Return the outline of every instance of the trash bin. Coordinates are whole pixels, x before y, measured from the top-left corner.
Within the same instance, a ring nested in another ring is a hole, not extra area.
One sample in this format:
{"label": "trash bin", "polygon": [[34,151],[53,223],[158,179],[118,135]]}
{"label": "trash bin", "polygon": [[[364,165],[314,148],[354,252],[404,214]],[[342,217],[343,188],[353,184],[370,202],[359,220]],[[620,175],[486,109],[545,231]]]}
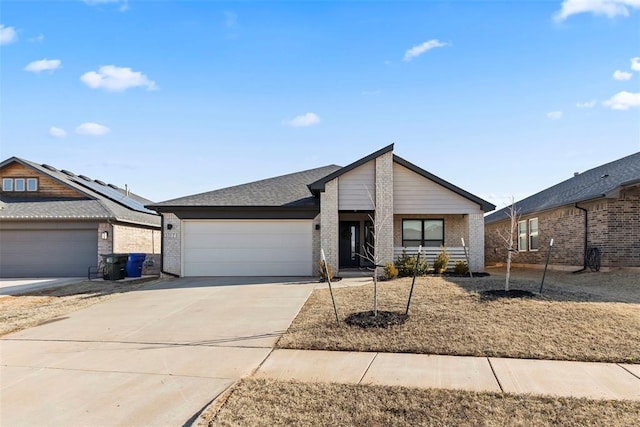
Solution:
{"label": "trash bin", "polygon": [[125,267],[127,262],[128,254],[103,254],[102,257],[105,265],[103,277],[104,280],[120,280],[125,278]]}
{"label": "trash bin", "polygon": [[147,255],[143,253],[130,253],[127,260],[126,265],[126,273],[127,277],[142,277],[142,269],[144,261]]}

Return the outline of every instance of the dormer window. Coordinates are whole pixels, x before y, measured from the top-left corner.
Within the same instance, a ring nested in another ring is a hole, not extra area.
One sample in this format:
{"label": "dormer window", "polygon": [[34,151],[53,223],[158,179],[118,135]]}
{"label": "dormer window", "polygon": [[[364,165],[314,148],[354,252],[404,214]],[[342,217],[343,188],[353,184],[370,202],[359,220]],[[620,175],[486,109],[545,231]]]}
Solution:
{"label": "dormer window", "polygon": [[2,192],[34,192],[38,190],[38,178],[2,178]]}

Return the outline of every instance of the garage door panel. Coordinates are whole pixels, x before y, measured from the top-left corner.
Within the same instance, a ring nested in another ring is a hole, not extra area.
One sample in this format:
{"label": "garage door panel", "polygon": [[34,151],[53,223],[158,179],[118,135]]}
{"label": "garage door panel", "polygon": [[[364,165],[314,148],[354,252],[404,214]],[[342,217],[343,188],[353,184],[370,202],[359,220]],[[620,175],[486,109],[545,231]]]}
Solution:
{"label": "garage door panel", "polygon": [[210,221],[184,221],[183,226],[183,275],[188,276],[285,276],[289,275],[302,276],[312,275],[312,222],[308,220],[256,221],[238,221],[212,220]]}
{"label": "garage door panel", "polygon": [[73,229],[69,230],[59,229],[42,229],[38,230],[26,229],[0,231],[0,277],[43,277],[86,276],[89,265],[95,265],[97,261],[97,229]]}

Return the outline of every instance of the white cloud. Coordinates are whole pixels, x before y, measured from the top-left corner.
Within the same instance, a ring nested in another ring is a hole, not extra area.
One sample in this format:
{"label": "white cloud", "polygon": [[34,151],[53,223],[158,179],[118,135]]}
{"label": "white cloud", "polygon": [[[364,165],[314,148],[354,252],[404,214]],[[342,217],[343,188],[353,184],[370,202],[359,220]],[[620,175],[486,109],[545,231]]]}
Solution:
{"label": "white cloud", "polygon": [[284,125],[285,124],[292,127],[305,127],[315,125],[320,122],[320,117],[314,113],[310,112],[305,114],[297,116],[290,120],[284,121]]}
{"label": "white cloud", "polygon": [[553,112],[549,112],[546,114],[547,118],[548,118],[552,120],[558,120],[562,118],[563,116],[563,112],[561,111],[551,111]]}
{"label": "white cloud", "polygon": [[149,90],[153,90],[157,89],[156,83],[140,72],[134,71],[127,67],[117,67],[113,65],[101,66],[98,71],[91,71],[84,74],[80,77],[81,81],[91,88],[96,89],[103,89],[109,91],[123,91],[129,88],[136,87],[145,87]]}
{"label": "white cloud", "polygon": [[627,110],[631,108],[640,107],[640,92],[636,93],[626,92],[628,91],[623,91],[616,94],[611,98],[602,104],[614,110]]}
{"label": "white cloud", "polygon": [[53,71],[61,67],[61,61],[57,59],[53,60],[43,59],[42,60],[34,61],[25,66],[23,70],[38,73],[44,71]]}
{"label": "white cloud", "polygon": [[560,22],[565,20],[570,16],[583,13],[592,13],[596,15],[605,15],[610,18],[617,16],[629,16],[631,9],[640,8],[640,0],[564,0],[560,11],[556,12],[553,17],[556,22]]}
{"label": "white cloud", "polygon": [[85,4],[92,6],[95,6],[103,4],[120,4],[119,11],[123,12],[129,9],[128,0],[83,0]]}
{"label": "white cloud", "polygon": [[59,138],[63,138],[67,136],[67,132],[64,129],[53,126],[49,129],[49,135],[53,137]]}
{"label": "white cloud", "polygon": [[580,102],[576,103],[576,107],[579,108],[592,108],[596,105],[596,101],[594,100],[590,100],[592,101]]}
{"label": "white cloud", "polygon": [[224,11],[224,16],[225,18],[224,23],[226,28],[231,28],[237,25],[237,22],[238,18],[237,14],[231,11]]}
{"label": "white cloud", "polygon": [[33,37],[29,38],[28,41],[32,43],[42,43],[44,40],[44,35],[40,34],[40,35]]}
{"label": "white cloud", "polygon": [[0,25],[0,45],[10,44],[18,40],[17,34],[14,27],[7,27],[1,24]]}
{"label": "white cloud", "polygon": [[448,44],[440,41],[436,39],[432,39],[419,45],[417,45],[407,50],[403,58],[403,61],[407,62],[412,60],[414,58],[421,55],[430,50],[436,48],[448,46]]}
{"label": "white cloud", "polygon": [[78,126],[75,130],[77,134],[82,135],[101,136],[106,134],[110,132],[109,128],[100,124],[92,122],[87,122]]}
{"label": "white cloud", "polygon": [[639,71],[640,73],[640,57],[633,57],[635,58],[631,58],[631,69],[634,71]]}
{"label": "white cloud", "polygon": [[623,80],[621,81],[630,80],[632,77],[632,73],[628,72],[620,71],[621,70],[616,70],[613,74],[613,78],[616,80]]}

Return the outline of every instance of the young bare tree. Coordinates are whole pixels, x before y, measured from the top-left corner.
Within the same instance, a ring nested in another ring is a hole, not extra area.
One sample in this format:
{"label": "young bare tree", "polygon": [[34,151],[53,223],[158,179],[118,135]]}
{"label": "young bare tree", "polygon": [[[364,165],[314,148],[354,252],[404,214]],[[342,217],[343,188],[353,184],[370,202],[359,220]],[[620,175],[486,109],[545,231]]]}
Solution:
{"label": "young bare tree", "polygon": [[[379,244],[379,237],[382,233],[383,227],[388,223],[390,219],[388,214],[380,217],[370,214],[369,213],[368,217],[372,224],[372,230],[370,231],[372,239],[367,239],[365,235],[365,243],[362,247],[363,251],[359,256],[373,264],[373,281],[374,285],[373,300],[373,309],[374,317],[376,317],[378,313],[377,304],[377,293],[378,274],[379,268],[384,268],[384,266],[379,264],[383,261],[380,257]],[[368,194],[375,212],[376,208],[376,204],[367,187],[367,192]]]}
{"label": "young bare tree", "polygon": [[507,250],[507,262],[505,282],[505,292],[509,292],[510,268],[511,270],[512,255],[517,252],[517,248],[516,241],[514,237],[516,235],[519,216],[519,211],[516,206],[514,198],[512,197],[510,206],[506,213],[509,219],[509,229],[498,229],[497,232],[500,237],[504,242],[504,245]]}

